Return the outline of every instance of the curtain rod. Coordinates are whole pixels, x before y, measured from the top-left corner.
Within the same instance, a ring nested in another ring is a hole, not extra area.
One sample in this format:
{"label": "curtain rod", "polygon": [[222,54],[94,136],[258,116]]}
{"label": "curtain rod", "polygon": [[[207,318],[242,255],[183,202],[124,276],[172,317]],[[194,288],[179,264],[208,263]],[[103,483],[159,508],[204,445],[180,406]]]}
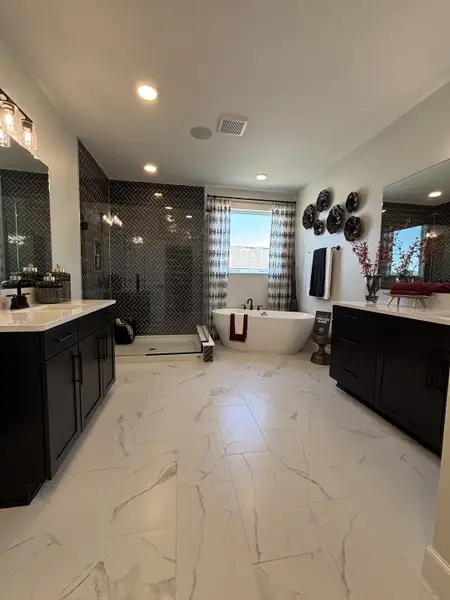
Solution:
{"label": "curtain rod", "polygon": [[294,204],[296,203],[295,199],[294,201],[288,200],[271,200],[255,199],[242,197],[217,195],[207,194],[208,197],[217,198],[222,198],[236,200],[241,200],[251,202],[259,202],[270,203],[277,202],[290,203]]}

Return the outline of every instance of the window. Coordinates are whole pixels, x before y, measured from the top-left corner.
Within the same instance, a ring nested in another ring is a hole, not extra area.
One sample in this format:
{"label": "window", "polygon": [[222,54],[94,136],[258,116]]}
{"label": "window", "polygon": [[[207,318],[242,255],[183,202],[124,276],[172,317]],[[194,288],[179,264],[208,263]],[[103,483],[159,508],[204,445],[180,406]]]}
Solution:
{"label": "window", "polygon": [[269,257],[270,239],[272,215],[271,211],[238,209],[231,209],[230,232],[230,254],[229,269],[230,273],[268,273],[269,265]]}
{"label": "window", "polygon": [[[392,256],[391,273],[396,275],[396,265],[398,265],[400,260],[399,253],[400,250],[406,251],[413,242],[418,239],[422,240],[425,233],[426,226],[421,225],[396,231],[397,235],[397,243]],[[420,259],[414,259],[411,263],[408,269],[411,275],[416,276],[422,275],[421,270],[421,263]]]}

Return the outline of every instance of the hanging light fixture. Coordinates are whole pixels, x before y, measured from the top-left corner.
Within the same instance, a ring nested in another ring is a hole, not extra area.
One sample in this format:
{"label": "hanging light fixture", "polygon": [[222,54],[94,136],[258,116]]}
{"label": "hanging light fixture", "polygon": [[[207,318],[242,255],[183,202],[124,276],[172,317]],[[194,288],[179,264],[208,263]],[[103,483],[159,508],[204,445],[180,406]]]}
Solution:
{"label": "hanging light fixture", "polygon": [[4,131],[1,127],[0,130],[0,147],[7,148],[11,147],[10,146],[10,136],[6,133]]}
{"label": "hanging light fixture", "polygon": [[0,115],[1,125],[3,130],[10,136],[15,137],[19,135],[20,125],[17,116],[17,110],[15,105],[11,102],[7,100],[3,100],[1,104]]}
{"label": "hanging light fixture", "polygon": [[39,145],[38,144],[34,123],[19,106],[13,102],[11,98],[0,88],[0,147],[10,147],[10,137],[15,140],[22,146],[28,150],[35,156]]}
{"label": "hanging light fixture", "polygon": [[34,155],[36,154],[37,150],[37,140],[35,132],[35,128],[33,122],[27,118],[22,118],[22,127],[21,138],[20,143]]}

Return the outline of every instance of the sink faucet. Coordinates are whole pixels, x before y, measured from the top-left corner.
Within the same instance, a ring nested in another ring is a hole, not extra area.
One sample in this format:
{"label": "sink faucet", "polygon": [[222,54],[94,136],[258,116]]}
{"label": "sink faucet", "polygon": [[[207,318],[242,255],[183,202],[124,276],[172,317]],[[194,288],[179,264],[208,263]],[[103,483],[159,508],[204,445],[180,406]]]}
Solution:
{"label": "sink faucet", "polygon": [[[249,299],[248,299],[246,303],[248,309],[253,310],[253,299],[251,298]],[[248,306],[250,302],[250,306],[248,308]]]}

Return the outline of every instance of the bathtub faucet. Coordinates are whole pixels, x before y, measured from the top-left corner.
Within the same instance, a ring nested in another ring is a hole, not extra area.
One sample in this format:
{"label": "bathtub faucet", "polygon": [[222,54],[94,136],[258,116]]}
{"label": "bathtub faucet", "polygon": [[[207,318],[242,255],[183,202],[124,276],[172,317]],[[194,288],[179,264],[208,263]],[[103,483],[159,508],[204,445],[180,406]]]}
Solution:
{"label": "bathtub faucet", "polygon": [[[248,299],[246,303],[248,309],[253,310],[253,299],[251,298],[249,299]],[[248,306],[250,302],[250,306],[248,308]]]}

